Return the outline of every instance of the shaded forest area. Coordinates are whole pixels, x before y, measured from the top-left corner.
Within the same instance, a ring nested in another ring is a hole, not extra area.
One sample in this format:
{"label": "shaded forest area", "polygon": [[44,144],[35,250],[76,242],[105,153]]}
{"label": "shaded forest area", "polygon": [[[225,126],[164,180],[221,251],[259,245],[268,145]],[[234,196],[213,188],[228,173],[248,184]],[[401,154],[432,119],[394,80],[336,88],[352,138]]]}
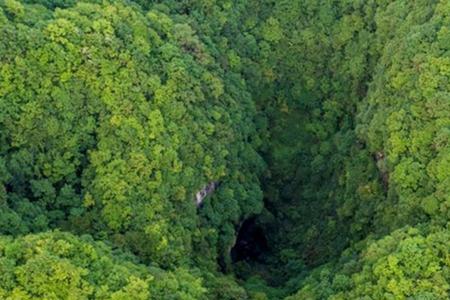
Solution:
{"label": "shaded forest area", "polygon": [[448,299],[450,293],[449,226],[450,206],[450,2],[446,0],[161,0],[127,0],[0,0],[0,299],[241,299],[245,300]]}

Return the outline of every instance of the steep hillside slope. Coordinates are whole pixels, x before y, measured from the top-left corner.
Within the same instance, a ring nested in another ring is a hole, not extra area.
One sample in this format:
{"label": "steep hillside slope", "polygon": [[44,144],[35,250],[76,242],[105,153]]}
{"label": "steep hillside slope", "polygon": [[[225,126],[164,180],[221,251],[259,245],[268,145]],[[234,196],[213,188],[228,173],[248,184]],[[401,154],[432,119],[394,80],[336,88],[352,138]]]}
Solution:
{"label": "steep hillside slope", "polygon": [[448,299],[449,289],[448,210],[450,198],[450,6],[448,1],[269,0],[101,1],[1,0],[0,5],[0,215],[0,277],[0,296],[6,299],[70,299],[77,295],[84,299],[364,299]]}

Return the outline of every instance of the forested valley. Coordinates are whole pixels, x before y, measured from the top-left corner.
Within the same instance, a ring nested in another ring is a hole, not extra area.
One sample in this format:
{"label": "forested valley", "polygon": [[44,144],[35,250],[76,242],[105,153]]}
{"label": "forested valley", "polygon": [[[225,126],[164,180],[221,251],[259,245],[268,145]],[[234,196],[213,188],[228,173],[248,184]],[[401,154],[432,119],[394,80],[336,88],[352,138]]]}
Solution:
{"label": "forested valley", "polygon": [[419,300],[450,299],[450,0],[0,0],[0,299],[15,300],[45,299],[278,300],[414,299]]}

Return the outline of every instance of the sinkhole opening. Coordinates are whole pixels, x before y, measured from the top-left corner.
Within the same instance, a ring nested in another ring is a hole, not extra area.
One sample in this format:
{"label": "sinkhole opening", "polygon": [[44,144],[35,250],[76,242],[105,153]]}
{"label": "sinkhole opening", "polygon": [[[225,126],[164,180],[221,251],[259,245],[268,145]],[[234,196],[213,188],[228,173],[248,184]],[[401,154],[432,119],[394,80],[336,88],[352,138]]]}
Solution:
{"label": "sinkhole opening", "polygon": [[254,217],[244,221],[240,227],[238,232],[237,239],[235,244],[231,250],[231,258],[233,263],[241,261],[263,261],[264,255],[269,249],[268,244],[264,230],[260,225],[258,225],[256,217]]}

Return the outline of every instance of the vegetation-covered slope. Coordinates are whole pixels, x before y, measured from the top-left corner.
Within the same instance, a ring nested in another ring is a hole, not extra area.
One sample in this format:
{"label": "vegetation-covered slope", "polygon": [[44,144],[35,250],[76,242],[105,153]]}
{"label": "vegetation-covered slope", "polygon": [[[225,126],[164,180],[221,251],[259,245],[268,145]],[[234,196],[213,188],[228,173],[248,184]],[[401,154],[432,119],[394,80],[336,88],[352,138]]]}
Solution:
{"label": "vegetation-covered slope", "polygon": [[[5,277],[0,293],[4,299],[70,299],[76,295],[90,299],[353,299],[448,299],[450,274],[447,225],[450,196],[450,6],[448,1],[368,0],[284,0],[88,1],[4,0],[0,2],[0,194],[0,266]],[[208,185],[217,187],[198,205],[195,195]],[[96,253],[87,258],[77,248]],[[29,267],[35,277],[26,279]]]}
{"label": "vegetation-covered slope", "polygon": [[4,236],[0,241],[1,264],[0,297],[4,299],[150,299],[201,299],[205,292],[201,280],[191,275],[184,269],[177,269],[172,272],[166,272],[160,269],[137,264],[135,258],[112,252],[103,242],[94,242],[90,236],[76,237],[67,233],[50,232],[25,236],[13,240]]}
{"label": "vegetation-covered slope", "polygon": [[[258,142],[253,122],[255,108],[239,74],[227,73],[215,63],[208,50],[187,24],[175,22],[159,11],[143,11],[129,3],[78,3],[73,7],[51,11],[39,6],[24,6],[20,3],[7,1],[4,5],[2,23],[2,155],[2,178],[5,194],[2,220],[4,233],[16,234],[56,227],[110,238],[117,246],[125,246],[144,257],[166,265],[177,264],[191,256],[193,240],[206,242],[205,254],[215,257],[214,249],[220,238],[224,244],[230,243],[234,228],[229,226],[240,218],[260,211],[262,206],[257,176],[264,164],[253,148]],[[210,220],[205,226],[198,226],[202,221],[194,204],[194,194],[213,180],[222,184],[214,201],[205,204],[202,215]]]}

